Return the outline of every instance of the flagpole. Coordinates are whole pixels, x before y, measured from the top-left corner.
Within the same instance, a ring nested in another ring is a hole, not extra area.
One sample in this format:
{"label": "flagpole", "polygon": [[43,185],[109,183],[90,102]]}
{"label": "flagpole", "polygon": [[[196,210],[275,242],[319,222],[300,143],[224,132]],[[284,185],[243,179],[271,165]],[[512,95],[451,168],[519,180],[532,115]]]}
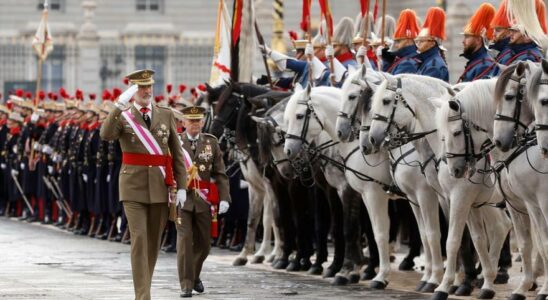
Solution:
{"label": "flagpole", "polygon": [[[369,5],[369,0],[366,0],[367,4],[367,9],[365,10],[365,14],[363,17],[363,26],[362,41],[362,45],[365,47],[367,47],[367,40],[369,28],[370,19],[369,18],[369,10],[370,12]],[[360,65],[364,63],[365,62],[365,58],[364,56],[361,60]]]}
{"label": "flagpole", "polygon": [[383,0],[382,14],[381,39],[381,46],[384,47],[385,31],[385,25],[386,7],[386,0]]}
{"label": "flagpole", "polygon": [[[38,96],[41,86],[42,77],[43,59],[43,55],[46,50],[45,48],[46,46],[47,39],[49,34],[47,30],[47,26],[46,25],[45,32],[45,37],[43,42],[41,46],[41,52],[38,56],[38,65],[36,86],[35,95],[33,103],[35,109],[37,108],[38,104]],[[48,8],[47,10],[48,5],[47,0],[44,0],[44,4],[43,15],[46,23],[47,25],[48,12]]]}

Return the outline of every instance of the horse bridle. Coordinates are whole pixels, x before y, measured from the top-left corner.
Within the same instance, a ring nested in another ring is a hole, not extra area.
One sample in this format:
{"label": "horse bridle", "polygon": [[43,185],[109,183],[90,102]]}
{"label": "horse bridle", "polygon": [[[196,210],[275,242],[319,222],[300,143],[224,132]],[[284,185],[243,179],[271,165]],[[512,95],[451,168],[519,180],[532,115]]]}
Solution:
{"label": "horse bridle", "polygon": [[[358,112],[358,106],[357,104],[352,114],[347,113],[343,111],[338,112],[337,116],[346,119],[348,119],[351,125],[351,133],[350,140],[353,140],[355,135],[359,135],[359,131],[369,131],[369,126],[363,126],[355,127],[356,124],[361,125],[356,117]],[[354,80],[350,83],[360,86],[360,91],[356,98],[352,98],[348,97],[348,102],[359,101],[362,99],[362,95],[365,91],[365,88],[369,86],[366,81],[365,85],[358,80]],[[364,130],[361,129],[364,128]]]}
{"label": "horse bridle", "polygon": [[446,152],[445,156],[447,159],[454,158],[464,157],[466,163],[473,169],[477,160],[487,156],[487,155],[494,147],[489,138],[481,145],[479,154],[475,152],[475,145],[470,126],[481,132],[487,133],[488,131],[473,123],[463,118],[463,109],[460,100],[456,99],[452,99],[459,104],[460,110],[458,115],[448,117],[448,122],[461,121],[462,125],[462,132],[465,144],[465,148],[464,153],[456,153]]}
{"label": "horse bridle", "polygon": [[[536,131],[548,131],[548,124],[539,124],[537,123],[534,128],[535,128]],[[540,85],[548,85],[548,79],[540,79],[538,83]]]}
{"label": "horse bridle", "polygon": [[[436,132],[436,129],[429,131],[418,133],[408,133],[404,128],[400,128],[394,121],[394,117],[400,101],[409,111],[416,118],[416,113],[409,105],[403,96],[402,91],[402,85],[401,78],[397,78],[397,82],[396,87],[387,87],[386,89],[394,92],[393,107],[389,118],[379,114],[375,114],[372,119],[374,120],[381,121],[387,123],[387,126],[385,130],[385,136],[386,134],[385,142],[388,143],[390,148],[395,148],[412,141],[419,139],[428,135],[432,133]],[[392,136],[391,131],[391,127],[395,127],[397,131],[395,136]],[[369,126],[365,126],[359,130],[365,131],[369,131]]]}
{"label": "horse bridle", "polygon": [[512,143],[512,147],[515,147],[518,143],[518,131],[521,126],[527,132],[528,126],[520,121],[522,104],[523,104],[525,96],[525,84],[526,80],[523,76],[519,77],[511,76],[510,80],[514,81],[518,83],[518,87],[517,91],[515,104],[514,113],[512,117],[496,113],[494,120],[497,121],[513,122],[514,126],[513,130],[514,134]]}
{"label": "horse bridle", "polygon": [[311,103],[310,95],[307,100],[300,100],[296,103],[299,105],[306,105],[306,110],[304,118],[304,123],[301,132],[300,136],[295,135],[287,133],[285,136],[286,139],[291,139],[300,140],[304,144],[308,145],[309,144],[306,139],[310,123],[311,116],[313,116],[319,124],[322,130],[324,129],[323,124],[317,115]]}

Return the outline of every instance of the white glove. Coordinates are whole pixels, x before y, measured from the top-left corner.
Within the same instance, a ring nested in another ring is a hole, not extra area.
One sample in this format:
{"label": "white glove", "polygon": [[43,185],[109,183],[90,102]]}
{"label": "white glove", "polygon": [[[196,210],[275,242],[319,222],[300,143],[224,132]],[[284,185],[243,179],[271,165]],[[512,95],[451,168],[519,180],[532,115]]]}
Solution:
{"label": "white glove", "polygon": [[249,185],[247,181],[243,180],[240,180],[240,181],[239,185],[240,189],[244,189],[248,188]]}
{"label": "white glove", "polygon": [[219,205],[219,215],[224,214],[227,212],[230,206],[227,200],[222,200]]}
{"label": "white glove", "polygon": [[334,49],[332,45],[327,45],[325,51],[326,58],[327,57],[333,57],[334,55]]}
{"label": "white glove", "polygon": [[51,166],[46,167],[48,168],[48,173],[51,175],[55,174],[54,173],[54,168],[55,167]]}
{"label": "white glove", "polygon": [[33,147],[34,150],[36,151],[40,151],[42,147],[42,145],[38,143],[35,143]]}
{"label": "white glove", "polygon": [[83,180],[86,184],[88,180],[87,174],[82,174],[82,175]]}
{"label": "white glove", "polygon": [[121,106],[125,106],[135,94],[137,92],[138,88],[138,86],[137,85],[133,85],[131,86],[119,96],[117,103],[121,105]]}
{"label": "white glove", "polygon": [[7,167],[5,163],[1,163],[0,165],[0,169],[4,170],[5,168],[6,170],[6,166]]}
{"label": "white glove", "polygon": [[32,119],[30,119],[32,123],[36,123],[39,120],[40,116],[38,114],[34,113],[32,113],[31,118]]}
{"label": "white glove", "polygon": [[366,47],[362,45],[363,46],[360,46],[357,52],[356,56],[358,57],[362,56],[360,57],[365,57],[367,52],[367,48]]}
{"label": "white glove", "polygon": [[14,177],[18,176],[19,173],[20,172],[14,169],[12,169],[11,172],[12,176],[16,176]]}
{"label": "white glove", "polygon": [[272,51],[266,44],[264,45],[260,45],[259,43],[258,47],[262,53],[264,53],[268,56],[270,56]]}
{"label": "white glove", "polygon": [[378,57],[382,57],[382,52],[383,48],[384,47],[380,46],[378,48],[377,46],[376,52],[376,56]]}
{"label": "white glove", "polygon": [[25,164],[24,163],[20,163],[20,168],[22,172],[25,168]]}
{"label": "white glove", "polygon": [[42,152],[45,154],[51,155],[53,149],[48,145],[47,144],[42,147]]}
{"label": "white glove", "polygon": [[311,43],[307,43],[307,46],[306,44],[304,54],[307,56],[312,56],[314,55],[314,51],[313,47]]}
{"label": "white glove", "polygon": [[110,174],[108,174],[106,178],[106,182],[109,183],[111,178]]}
{"label": "white glove", "polygon": [[176,204],[181,208],[183,208],[187,198],[187,193],[185,189],[180,189],[177,191],[176,198]]}

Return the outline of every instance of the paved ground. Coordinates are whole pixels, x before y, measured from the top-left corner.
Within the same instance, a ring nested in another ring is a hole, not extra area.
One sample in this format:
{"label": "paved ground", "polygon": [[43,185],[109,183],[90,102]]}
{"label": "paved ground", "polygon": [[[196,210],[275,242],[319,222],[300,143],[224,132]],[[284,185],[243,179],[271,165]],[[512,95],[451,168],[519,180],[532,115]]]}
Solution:
{"label": "paved ground", "polygon": [[[51,226],[32,224],[0,217],[0,299],[133,299],[133,289],[129,257],[129,246],[74,235]],[[289,274],[284,271],[274,272],[266,264],[241,267],[230,266],[234,253],[215,249],[206,262],[202,278],[207,292],[194,298],[201,299],[375,299],[428,299],[428,295],[424,295],[411,292],[421,274],[414,272],[394,272],[388,290],[384,291],[375,291],[368,289],[365,283],[344,287],[333,287],[328,280],[302,274]],[[159,258],[153,280],[152,295],[153,299],[177,299],[179,295],[175,255],[162,253]],[[499,295],[501,300],[509,293],[510,287],[501,287]],[[512,276],[511,285],[518,281],[517,276]]]}

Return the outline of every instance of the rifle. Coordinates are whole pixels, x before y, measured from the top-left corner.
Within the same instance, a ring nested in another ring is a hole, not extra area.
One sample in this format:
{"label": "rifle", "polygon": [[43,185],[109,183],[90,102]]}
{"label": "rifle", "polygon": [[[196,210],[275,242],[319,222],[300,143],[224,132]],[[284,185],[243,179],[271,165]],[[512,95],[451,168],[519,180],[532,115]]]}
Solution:
{"label": "rifle", "polygon": [[64,204],[61,200],[61,198],[58,193],[53,186],[50,180],[44,174],[43,178],[44,182],[45,183],[47,188],[51,191],[56,199],[55,201],[57,205],[61,210],[65,211],[69,217],[70,219],[72,216],[72,212],[69,212],[67,208],[66,208]]}
{"label": "rifle", "polygon": [[71,213],[69,215],[69,219],[72,219],[73,213],[71,209],[70,210],[70,206],[66,200],[60,188],[59,184],[56,179],[52,176],[51,178],[51,182],[57,191],[57,193],[59,197],[64,204],[64,205],[67,209],[67,213]]}
{"label": "rifle", "polygon": [[11,176],[15,183],[17,188],[21,195],[25,203],[29,209],[32,215],[34,215],[34,210],[31,205],[26,196],[15,174],[11,173]]}

